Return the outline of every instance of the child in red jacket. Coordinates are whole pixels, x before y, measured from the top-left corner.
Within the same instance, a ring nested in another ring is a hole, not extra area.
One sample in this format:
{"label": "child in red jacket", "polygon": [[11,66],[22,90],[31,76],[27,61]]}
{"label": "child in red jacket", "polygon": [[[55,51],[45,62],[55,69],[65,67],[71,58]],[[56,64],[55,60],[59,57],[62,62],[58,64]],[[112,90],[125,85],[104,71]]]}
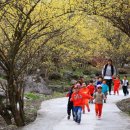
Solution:
{"label": "child in red jacket", "polygon": [[113,77],[114,89],[114,95],[116,95],[116,92],[119,96],[119,88],[121,84],[119,76],[117,75],[115,79]]}
{"label": "child in red jacket", "polygon": [[[89,85],[87,87],[89,90],[90,96],[91,94],[92,98],[95,91],[95,86],[93,84],[93,80],[90,80]],[[90,102],[93,103],[93,101]]]}
{"label": "child in red jacket", "polygon": [[[88,112],[90,112],[89,101],[88,99],[84,99],[82,108],[83,110],[83,114],[85,114],[85,105],[87,108]],[[89,90],[84,82],[82,85],[82,89],[81,87],[80,92],[82,92],[82,93],[90,95]]]}
{"label": "child in red jacket", "polygon": [[73,94],[72,93],[71,101],[73,101],[74,107],[74,117],[75,123],[76,121],[79,125],[81,121],[81,115],[83,103],[84,99],[93,99],[90,95],[83,93],[80,91],[80,87],[79,86],[75,86],[74,90],[75,88],[75,90]]}

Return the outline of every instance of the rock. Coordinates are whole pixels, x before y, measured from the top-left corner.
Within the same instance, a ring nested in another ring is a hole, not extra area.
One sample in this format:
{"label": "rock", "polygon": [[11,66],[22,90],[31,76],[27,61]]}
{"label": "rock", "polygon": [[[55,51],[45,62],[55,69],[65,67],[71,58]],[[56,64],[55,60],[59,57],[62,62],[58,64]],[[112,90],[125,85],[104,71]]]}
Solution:
{"label": "rock", "polygon": [[48,89],[48,88],[45,82],[41,76],[35,75],[30,75],[32,76],[27,76],[25,79],[25,83],[24,81],[25,87],[25,92],[34,92],[42,94],[50,95],[52,92],[52,90]]}
{"label": "rock", "polygon": [[61,74],[56,72],[54,73],[53,71],[53,73],[49,75],[49,80],[57,80],[61,79]]}
{"label": "rock", "polygon": [[52,89],[52,91],[63,92],[64,92],[64,87],[61,85],[49,85],[48,87]]}

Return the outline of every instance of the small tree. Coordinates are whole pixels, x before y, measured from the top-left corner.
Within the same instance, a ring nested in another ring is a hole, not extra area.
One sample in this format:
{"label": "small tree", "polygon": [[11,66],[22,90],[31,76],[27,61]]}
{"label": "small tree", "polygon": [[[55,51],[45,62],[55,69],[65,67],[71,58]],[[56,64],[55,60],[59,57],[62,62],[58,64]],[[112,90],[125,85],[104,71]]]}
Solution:
{"label": "small tree", "polygon": [[[22,126],[25,124],[24,109],[24,85],[23,87],[24,74],[26,74],[27,67],[34,61],[37,55],[38,57],[38,52],[48,41],[54,37],[59,35],[61,32],[61,27],[57,25],[58,17],[62,16],[61,14],[58,16],[54,15],[51,11],[55,12],[54,8],[53,10],[47,5],[50,3],[45,3],[39,0],[35,1],[22,0],[24,1],[12,0],[14,1],[10,1],[7,5],[3,7],[1,12],[0,13],[2,14],[4,13],[1,18],[0,25],[0,65],[6,75],[6,78],[7,82],[6,87],[2,87],[5,91],[6,95],[6,105],[3,105],[3,102],[0,102],[0,113],[8,124],[11,124],[11,116],[13,117],[17,126]],[[55,23],[56,27],[53,26],[55,21]],[[7,111],[11,111],[11,115],[9,112]]]}

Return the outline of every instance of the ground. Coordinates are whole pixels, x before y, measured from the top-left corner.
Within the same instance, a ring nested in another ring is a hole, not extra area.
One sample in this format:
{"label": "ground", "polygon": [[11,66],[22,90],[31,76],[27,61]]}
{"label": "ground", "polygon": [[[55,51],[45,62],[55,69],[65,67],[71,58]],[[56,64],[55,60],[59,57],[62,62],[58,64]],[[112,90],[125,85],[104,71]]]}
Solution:
{"label": "ground", "polygon": [[82,115],[82,120],[80,125],[77,125],[72,119],[72,118],[69,120],[67,120],[66,107],[67,102],[67,98],[62,98],[50,100],[46,101],[42,103],[41,108],[38,112],[38,116],[36,120],[32,123],[27,126],[23,127],[25,128],[20,128],[20,130],[80,130],[78,129],[87,130],[128,130],[130,129],[130,125],[129,123],[130,121],[130,117],[126,114],[122,112],[117,108],[116,103],[117,101],[130,97],[130,96],[124,97],[121,91],[119,96],[115,95],[108,96],[108,99],[106,104],[104,104],[102,120],[97,120],[95,116],[94,108],[94,104],[90,104],[91,112],[89,113],[86,112],[86,114]]}

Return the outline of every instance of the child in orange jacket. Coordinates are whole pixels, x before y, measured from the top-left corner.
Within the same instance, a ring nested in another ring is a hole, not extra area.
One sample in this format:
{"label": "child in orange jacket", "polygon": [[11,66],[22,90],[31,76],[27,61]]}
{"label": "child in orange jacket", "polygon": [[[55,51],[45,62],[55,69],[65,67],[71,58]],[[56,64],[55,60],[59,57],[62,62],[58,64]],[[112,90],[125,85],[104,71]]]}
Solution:
{"label": "child in orange jacket", "polygon": [[[83,114],[85,114],[85,105],[87,108],[88,112],[90,112],[89,101],[88,99],[84,99],[82,108],[83,110]],[[80,92],[90,95],[89,90],[86,86],[85,82],[84,84],[83,82],[82,87],[80,90]]]}
{"label": "child in orange jacket", "polygon": [[119,76],[117,75],[115,79],[114,78],[113,76],[114,89],[114,95],[116,95],[116,92],[119,96],[119,88],[121,84]]}
{"label": "child in orange jacket", "polygon": [[93,99],[91,96],[80,91],[80,87],[79,86],[75,86],[74,90],[75,88],[75,90],[73,94],[72,93],[71,101],[73,101],[74,107],[74,117],[75,123],[76,121],[79,125],[81,121],[81,116],[82,108],[84,101],[84,99]]}

